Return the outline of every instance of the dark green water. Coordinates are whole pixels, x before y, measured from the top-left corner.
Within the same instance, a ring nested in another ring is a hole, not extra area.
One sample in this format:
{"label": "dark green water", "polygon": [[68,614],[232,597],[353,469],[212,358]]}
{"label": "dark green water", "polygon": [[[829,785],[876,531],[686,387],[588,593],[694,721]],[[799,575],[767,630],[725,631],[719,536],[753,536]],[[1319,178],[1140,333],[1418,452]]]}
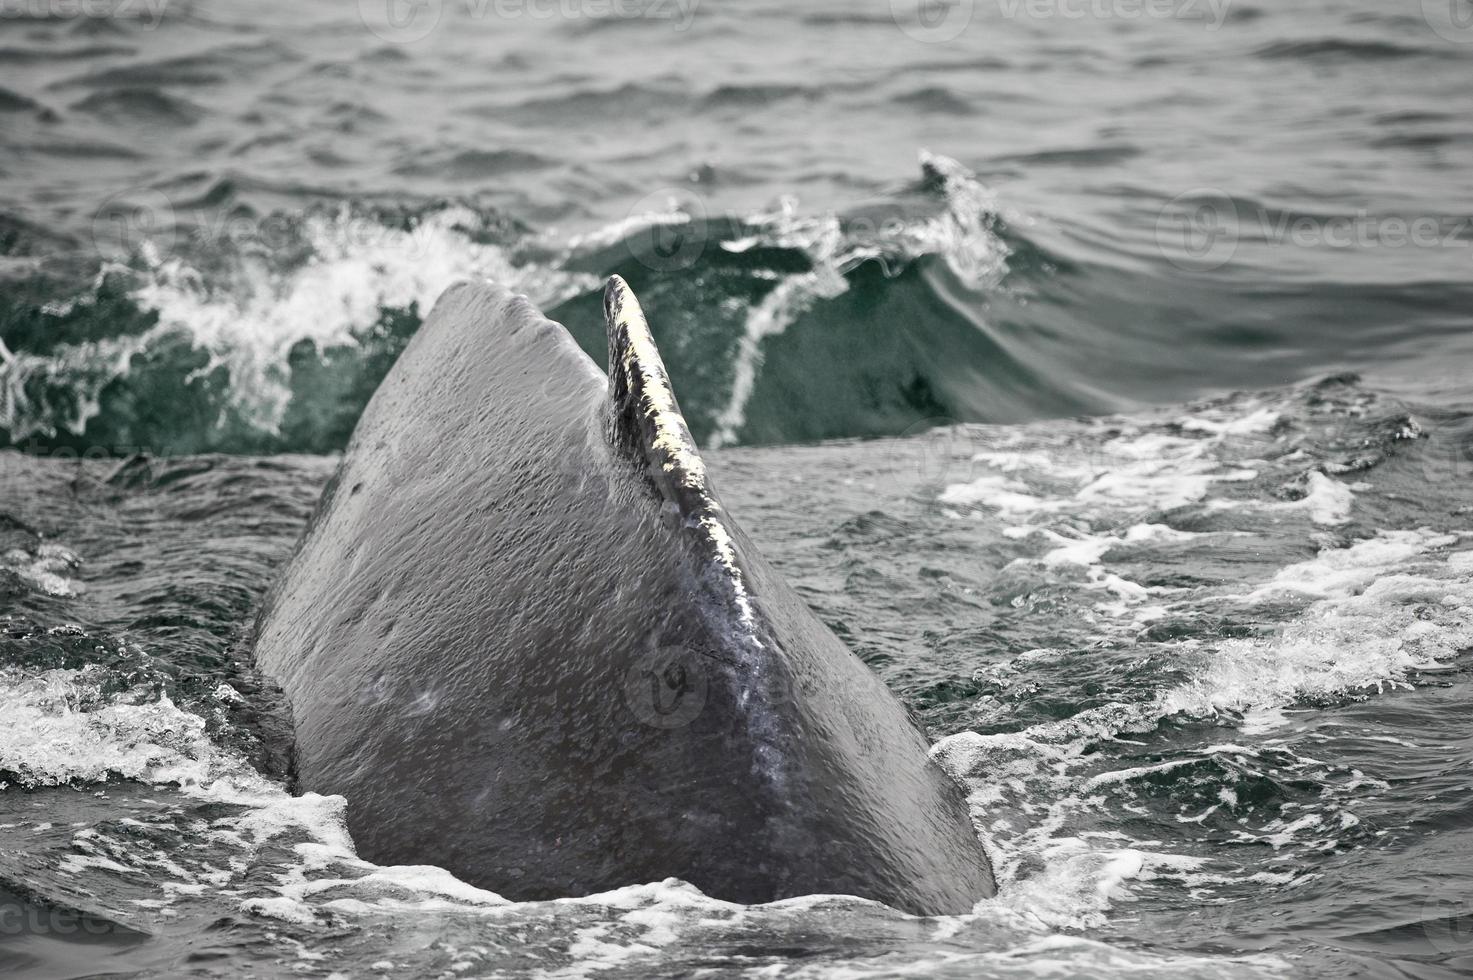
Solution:
{"label": "dark green water", "polygon": [[[1468,80],[1473,36],[1462,9],[1439,3],[951,4],[737,4],[515,5],[449,0],[392,8],[379,4],[0,3],[0,440],[0,689],[0,971],[10,975],[649,975],[1457,977],[1473,969],[1468,649],[1473,648],[1473,195]],[[432,869],[376,868],[355,858],[336,800],[288,794],[289,718],[237,642],[374,388],[445,285],[488,276],[526,292],[603,361],[599,285],[615,272],[637,290],[730,510],[823,618],[925,719],[944,762],[966,781],[1003,890],[971,916],[921,921],[842,897],[738,909],[669,881],[569,903],[507,904]]]}

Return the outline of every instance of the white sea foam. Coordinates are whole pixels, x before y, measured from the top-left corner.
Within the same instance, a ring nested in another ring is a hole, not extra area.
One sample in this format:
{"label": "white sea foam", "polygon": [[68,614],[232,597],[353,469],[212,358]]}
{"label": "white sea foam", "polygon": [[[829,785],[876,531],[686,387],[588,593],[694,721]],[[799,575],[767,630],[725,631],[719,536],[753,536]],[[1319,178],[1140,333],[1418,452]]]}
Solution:
{"label": "white sea foam", "polygon": [[1301,504],[1310,512],[1312,521],[1317,524],[1329,526],[1341,525],[1349,522],[1354,496],[1350,487],[1317,471],[1311,471],[1308,475],[1309,489]]}
{"label": "white sea foam", "polygon": [[84,588],[74,574],[83,560],[73,552],[58,544],[49,542],[41,544],[34,549],[12,548],[0,554],[0,568],[10,571],[25,582],[51,596],[62,597],[75,596]]}
{"label": "white sea foam", "polygon": [[1246,411],[1240,406],[1235,405],[1230,408],[1222,406],[1209,406],[1179,419],[1178,424],[1182,430],[1206,433],[1215,436],[1239,436],[1268,433],[1281,420],[1281,412],[1272,405],[1259,406]]}
{"label": "white sea foam", "polygon": [[1142,523],[1129,526],[1123,535],[1111,534],[1090,535],[1079,531],[1077,537],[1069,538],[1047,529],[1027,529],[1061,545],[1044,554],[1041,559],[1045,565],[1075,564],[1088,566],[1098,564],[1106,553],[1116,548],[1155,542],[1176,542],[1192,540],[1200,535],[1174,529],[1166,525],[1157,523]]}
{"label": "white sea foam", "polygon": [[175,706],[166,696],[152,702],[134,703],[103,698],[99,691],[100,669],[52,670],[31,676],[13,668],[0,671],[0,767],[14,773],[24,786],[42,786],[103,780],[112,775],[148,781],[161,766],[193,770],[196,779],[209,779],[218,758],[204,732],[204,720]]}
{"label": "white sea foam", "polygon": [[818,256],[811,271],[792,275],[779,282],[748,314],[733,364],[731,389],[724,407],[717,413],[715,429],[707,441],[715,449],[737,441],[739,430],[745,422],[745,410],[753,390],[762,359],[761,343],[767,338],[781,333],[819,300],[833,298],[847,290],[847,282],[834,263],[831,244],[827,253]]}
{"label": "white sea foam", "polygon": [[[844,896],[815,896],[750,907],[723,902],[675,879],[547,903],[511,903],[432,867],[384,867],[359,859],[347,830],[342,798],[310,794],[294,797],[206,738],[203,721],[169,701],[102,697],[95,671],[53,671],[29,677],[13,670],[0,675],[0,766],[23,773],[29,785],[84,783],[119,775],[145,783],[176,785],[191,798],[230,805],[228,814],[212,819],[202,831],[228,866],[214,868],[168,857],[149,845],[83,828],[78,831],[66,868],[80,876],[101,872],[157,887],[162,899],[142,899],[134,907],[166,916],[172,902],[235,897],[241,911],[297,929],[315,930],[342,921],[426,921],[453,916],[458,934],[474,936],[470,923],[485,920],[496,935],[536,923],[563,936],[541,977],[572,977],[610,969],[633,969],[675,947],[736,941],[755,930],[777,936],[790,929],[837,929],[837,936],[867,920],[882,931],[907,917],[871,902]],[[1055,931],[1099,924],[1114,902],[1129,899],[1131,883],[1181,866],[1182,859],[1119,846],[1061,839],[1045,842],[1043,875],[1008,887],[1000,900],[981,903],[971,914],[934,919],[938,936],[982,929],[998,948],[964,954],[957,962],[990,974],[1025,976],[1053,972],[1055,956],[1077,968],[1080,955],[1110,976],[1118,967],[1171,969],[1184,964],[1206,976],[1222,976],[1229,963],[1216,959],[1126,952],[1102,943],[1059,938]],[[296,860],[276,869],[269,890],[242,884],[258,850],[273,843],[286,843]],[[890,963],[825,956],[825,967],[857,978],[893,974]],[[1271,958],[1230,961],[1233,975],[1272,975],[1279,967]],[[474,971],[490,949],[468,939],[454,961]],[[287,935],[280,942],[297,949],[297,959],[331,954]],[[918,975],[943,967],[940,960],[928,957]]]}
{"label": "white sea foam", "polygon": [[[51,432],[53,419],[27,400],[26,385],[42,386],[48,378],[77,394],[78,414],[62,421],[75,433],[97,412],[97,396],[109,382],[128,373],[133,358],[166,336],[177,334],[210,356],[200,375],[222,366],[230,371],[232,399],[247,419],[267,431],[277,428],[290,396],[285,372],[287,353],[302,340],[319,346],[357,345],[356,335],[374,326],[382,308],[406,308],[415,303],[425,316],[445,287],[464,279],[493,279],[545,306],[599,285],[596,277],[568,273],[538,265],[514,263],[500,246],[476,241],[466,230],[479,220],[470,210],[453,206],[426,215],[411,228],[391,227],[344,212],[306,217],[300,229],[312,258],[286,273],[277,273],[246,256],[232,268],[227,289],[177,255],[151,264],[129,296],[143,310],[158,313],[158,323],[140,335],[58,346],[41,356],[20,352],[0,363],[0,424],[15,440],[35,431]],[[124,272],[112,266],[99,275]],[[85,295],[66,305],[92,301]]]}
{"label": "white sea foam", "polygon": [[[1160,879],[1195,888],[1269,877],[1214,875],[1196,858],[1167,852],[1160,843],[1078,831],[1070,821],[1126,784],[1178,763],[1100,773],[1088,745],[1152,728],[1167,715],[1237,716],[1244,736],[1275,730],[1298,699],[1405,682],[1412,671],[1437,667],[1472,643],[1473,557],[1458,535],[1423,530],[1384,532],[1277,570],[1242,595],[1210,598],[1242,604],[1288,605],[1291,618],[1270,635],[1238,640],[1190,641],[1175,647],[1188,678],[1140,704],[1108,704],[1019,733],[986,736],[966,731],[937,744],[936,759],[971,781],[975,814],[987,829],[1003,888],[999,899],[927,925],[941,939],[977,933],[1004,937],[998,949],[892,962],[881,956],[817,958],[825,975],[930,975],[947,968],[1001,976],[1135,974],[1147,969],[1172,976],[1269,975],[1286,968],[1270,960],[1224,960],[1131,952],[1067,935],[1070,930],[1098,927]],[[265,893],[241,898],[250,913],[307,928],[341,917],[457,915],[489,920],[520,916],[539,922],[579,915],[544,975],[569,977],[603,969],[631,972],[674,949],[747,935],[760,922],[765,936],[812,926],[815,910],[894,923],[899,914],[852,899],[818,897],[751,909],[717,901],[676,880],[555,903],[510,903],[432,868],[382,868],[357,858],[343,822],[343,801],[330,797],[291,798],[277,785],[236,767],[171,703],[101,705],[63,689],[87,687],[88,677],[64,672],[54,676],[4,679],[0,716],[0,766],[16,758],[39,784],[117,773],[145,781],[174,780],[192,795],[243,803],[245,814],[212,822],[211,832],[244,855],[270,841],[289,840],[297,860]],[[1154,512],[1183,499],[1202,503],[1249,470],[1214,447],[1215,441],[1261,435],[1273,426],[1270,412],[1247,428],[1219,419],[1196,440],[1124,430],[1119,445],[1089,460],[1037,450],[998,449],[989,459],[991,486],[1017,495],[1020,523],[1004,540],[1034,549],[1029,568],[1120,603],[1119,616],[1162,610],[1175,596],[1130,581],[1118,562],[1152,549],[1205,546],[1228,531],[1182,532]],[[1345,815],[1288,812],[1243,837],[1285,848],[1319,846],[1347,828]],[[1308,500],[1322,494],[1322,503],[1249,501],[1244,505],[1281,506],[1306,529],[1337,525],[1346,513],[1338,481],[1310,479]],[[1230,789],[1179,815],[1181,822],[1222,820],[1220,808],[1239,805]],[[34,728],[82,752],[21,747]],[[1043,648],[1019,655],[1020,666],[1056,660],[1064,651]],[[76,858],[129,866],[129,860],[100,847]],[[1135,467],[1146,479],[1139,487],[1105,472]],[[1194,754],[1255,750],[1252,746],[1213,746]],[[469,953],[454,962],[473,972],[478,961]],[[7,728],[13,705],[29,713]]]}
{"label": "white sea foam", "polygon": [[1014,752],[1020,744],[1066,768],[1074,750],[1043,749],[1043,745],[1081,748],[1093,740],[1151,728],[1161,719],[1179,713],[1208,718],[1225,711],[1249,713],[1248,730],[1264,731],[1284,722],[1282,709],[1303,698],[1404,685],[1412,671],[1435,670],[1473,644],[1473,562],[1466,551],[1442,553],[1466,536],[1421,531],[1387,532],[1345,548],[1326,548],[1313,560],[1288,567],[1249,599],[1269,602],[1289,591],[1319,597],[1268,637],[1187,642],[1179,647],[1184,663],[1192,666],[1192,677],[1148,702],[1089,710],[1067,720],[1033,727],[1016,736],[986,738],[965,732],[941,741],[936,752],[961,772],[972,768],[985,756],[993,767],[1000,745]]}
{"label": "white sea foam", "polygon": [[[985,450],[975,455],[974,461],[995,468],[1008,476],[985,473],[968,482],[949,485],[940,493],[940,502],[956,506],[984,506],[1014,516],[1123,510],[1135,513],[1167,511],[1203,500],[1217,483],[1235,483],[1253,479],[1258,472],[1221,460],[1214,453],[1220,438],[1187,438],[1128,427],[1120,436],[1104,442],[1087,455]],[[1025,476],[1034,476],[1037,488],[1024,481]]]}
{"label": "white sea foam", "polygon": [[[1289,618],[1269,634],[1237,639],[1192,638],[1156,648],[1188,677],[1139,702],[1108,704],[1004,736],[962,732],[938,742],[933,755],[970,785],[974,819],[991,830],[1008,901],[1028,902],[1037,879],[1036,916],[1057,923],[1106,913],[1149,879],[1153,861],[1206,887],[1207,877],[1171,864],[1192,859],[1163,853],[1147,843],[1075,837],[1067,832],[1075,816],[1103,803],[1132,807],[1109,789],[1147,774],[1143,767],[1096,773],[1098,743],[1155,729],[1163,719],[1179,714],[1233,724],[1246,736],[1263,737],[1286,725],[1298,702],[1409,684],[1417,672],[1442,669],[1473,643],[1473,552],[1455,550],[1467,536],[1424,529],[1384,531],[1348,544],[1315,528],[1342,528],[1352,521],[1358,487],[1311,468],[1312,456],[1284,452],[1277,433],[1281,413],[1271,404],[1239,403],[1194,410],[1167,429],[1114,419],[1109,437],[1081,445],[1075,428],[1036,426],[1028,433],[979,430],[974,461],[985,469],[944,488],[938,500],[960,518],[984,509],[1004,522],[1002,537],[1023,546],[1030,590],[1041,572],[1054,589],[1106,593],[1083,622],[1128,642],[1142,625],[1172,614],[1184,619],[1225,604],[1272,605]],[[1323,545],[1314,558],[1264,569],[1281,544],[1253,552],[1249,542],[1233,546],[1252,585],[1175,588],[1141,585],[1122,567],[1154,549],[1209,548],[1213,538],[1262,536],[1265,517]],[[1280,848],[1330,846],[1357,818],[1346,810],[1321,814],[1291,813],[1240,836]],[[1287,471],[1301,481],[1303,496],[1288,502],[1261,492],[1260,474]],[[1228,794],[1176,816],[1178,822],[1201,823],[1239,802]],[[1210,517],[1212,532],[1176,530],[1178,507],[1197,522]],[[1047,651],[1031,651],[990,671],[1023,671]],[[1157,768],[1180,767],[1218,750],[1211,747]],[[1057,911],[1046,902],[1073,889]]]}
{"label": "white sea foam", "polygon": [[[1327,596],[1308,607],[1300,616],[1266,640],[1228,640],[1212,651],[1204,671],[1191,683],[1167,693],[1163,708],[1205,715],[1223,709],[1282,706],[1298,698],[1404,684],[1411,671],[1433,669],[1473,644],[1473,622],[1467,615],[1473,604],[1473,575],[1442,557],[1404,563],[1392,574],[1386,556],[1393,550],[1409,558],[1452,543],[1456,537],[1425,532],[1402,532],[1344,549],[1326,550],[1316,562],[1335,569],[1330,581],[1317,583],[1317,592]],[[1302,569],[1292,580],[1302,581]]]}
{"label": "white sea foam", "polygon": [[[1313,559],[1284,567],[1267,583],[1247,596],[1252,600],[1262,600],[1284,592],[1319,597],[1348,597],[1360,592],[1391,570],[1428,551],[1453,545],[1459,540],[1458,535],[1436,533],[1422,529],[1379,532],[1375,537],[1356,542],[1347,548],[1325,548]],[[1462,569],[1456,563],[1446,568],[1457,574]]]}
{"label": "white sea foam", "polygon": [[200,373],[222,364],[231,370],[233,395],[248,406],[247,415],[267,430],[276,427],[290,395],[280,374],[288,351],[299,342],[308,340],[320,347],[356,344],[355,333],[373,326],[382,308],[416,307],[425,316],[446,287],[460,280],[491,279],[515,291],[524,292],[538,305],[549,305],[598,284],[596,278],[565,273],[534,265],[514,265],[501,247],[476,241],[464,230],[477,222],[468,209],[452,207],[425,215],[411,230],[352,219],[346,212],[333,217],[309,216],[302,227],[314,257],[282,279],[249,265],[239,269],[240,281],[225,295],[207,286],[198,273],[178,258],[162,263],[131,297],[144,309],[158,311],[159,323],[152,332],[183,331],[195,345],[210,352],[212,360]]}
{"label": "white sea foam", "polygon": [[776,211],[749,217],[752,237],[722,244],[729,251],[744,251],[759,242],[803,250],[809,257],[811,270],[786,276],[747,315],[733,366],[732,385],[708,442],[713,448],[736,443],[761,366],[763,340],[783,333],[819,300],[835,298],[849,288],[844,274],[866,260],[879,261],[892,276],[923,255],[938,255],[959,278],[978,289],[998,281],[1006,272],[1007,247],[989,225],[996,206],[992,193],[955,160],[922,151],[921,164],[939,177],[945,206],[940,213],[881,228],[862,227],[858,220],[850,228],[837,216],[800,217],[795,199],[784,200]]}
{"label": "white sea foam", "polygon": [[967,483],[949,485],[941,493],[938,498],[941,503],[956,506],[987,506],[1010,516],[1023,515],[1040,511],[1056,511],[1062,509],[1063,504],[1045,499],[1030,492],[1025,484],[1010,477],[990,473]]}
{"label": "white sea foam", "polygon": [[[198,799],[246,807],[242,815],[221,818],[212,825],[211,834],[245,854],[272,839],[291,833],[307,838],[298,850],[307,858],[278,898],[251,907],[254,911],[306,922],[314,915],[300,900],[325,886],[320,881],[307,885],[304,872],[333,862],[374,872],[360,879],[366,887],[390,879],[422,892],[446,895],[461,901],[485,901],[487,893],[465,886],[438,869],[377,869],[356,859],[344,816],[344,799],[310,793],[294,797],[279,784],[259,774],[245,760],[211,742],[202,718],[179,707],[168,696],[139,693],[103,694],[104,674],[99,667],[55,669],[32,674],[13,668],[0,671],[0,766],[26,787],[98,783],[117,776],[146,784],[169,784]],[[187,872],[175,866],[173,886],[180,891],[195,883]],[[119,855],[83,854],[85,861],[120,863]]]}

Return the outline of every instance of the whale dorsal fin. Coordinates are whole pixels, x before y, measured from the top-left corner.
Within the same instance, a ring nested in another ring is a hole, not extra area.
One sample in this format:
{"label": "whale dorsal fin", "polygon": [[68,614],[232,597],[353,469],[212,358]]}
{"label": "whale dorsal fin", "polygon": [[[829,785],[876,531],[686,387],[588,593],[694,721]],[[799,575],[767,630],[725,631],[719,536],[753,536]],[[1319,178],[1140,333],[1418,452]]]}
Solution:
{"label": "whale dorsal fin", "polygon": [[755,635],[756,623],[752,602],[727,518],[710,482],[704,462],[680,410],[663,363],[638,300],[622,277],[612,276],[605,289],[605,309],[609,354],[609,385],[611,439],[616,449],[643,461],[664,498],[676,508],[683,526],[695,537],[703,554],[722,572],[714,579],[721,582],[747,640],[760,650],[763,644]]}
{"label": "whale dorsal fin", "polygon": [[611,438],[618,449],[645,459],[662,494],[679,508],[684,516],[696,519],[714,507],[719,509],[702,458],[682,414],[641,306],[626,282],[618,275],[609,278],[604,299],[609,356],[609,394],[612,425]]}

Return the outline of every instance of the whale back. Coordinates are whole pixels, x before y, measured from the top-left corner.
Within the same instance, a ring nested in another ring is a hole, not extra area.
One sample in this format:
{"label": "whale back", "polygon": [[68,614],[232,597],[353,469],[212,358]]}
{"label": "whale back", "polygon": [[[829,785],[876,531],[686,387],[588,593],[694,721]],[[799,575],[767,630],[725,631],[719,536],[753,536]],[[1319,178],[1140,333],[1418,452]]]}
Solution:
{"label": "whale back", "polygon": [[928,757],[928,744],[894,696],[795,596],[726,513],[686,426],[637,300],[617,278],[605,294],[611,366],[606,377],[556,324],[522,299],[485,283],[450,288],[372,398],[293,558],[263,605],[256,627],[256,660],[289,695],[297,731],[296,774],[301,788],[347,797],[349,827],[363,857],[384,863],[432,863],[515,900],[563,897],[671,877],[686,879],[714,896],[747,903],[818,892],[854,893],[916,912],[959,912],[994,888],[959,789]]}

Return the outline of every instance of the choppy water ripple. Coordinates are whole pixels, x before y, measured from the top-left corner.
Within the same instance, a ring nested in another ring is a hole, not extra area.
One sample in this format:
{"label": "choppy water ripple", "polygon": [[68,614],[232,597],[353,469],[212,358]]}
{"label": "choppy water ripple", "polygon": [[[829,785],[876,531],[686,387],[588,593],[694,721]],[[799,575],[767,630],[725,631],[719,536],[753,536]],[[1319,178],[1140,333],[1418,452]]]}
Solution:
{"label": "choppy water ripple", "polygon": [[1127,17],[1119,4],[961,4],[936,23],[906,12],[671,3],[626,10],[461,3],[416,5],[405,23],[274,2],[249,15],[221,3],[130,3],[104,17],[55,3],[0,20],[5,184],[0,185],[0,431],[14,445],[248,452],[337,448],[375,382],[440,290],[460,276],[494,276],[553,306],[597,353],[595,277],[619,271],[645,294],[698,437],[715,445],[899,434],[925,418],[1001,422],[1116,409],[1353,368],[1389,382],[1435,377],[1466,392],[1472,213],[1461,89],[1473,46],[1429,3],[1421,16],[1391,16],[1371,6],[1160,4]]}
{"label": "choppy water ripple", "polygon": [[[0,438],[0,503],[0,972],[20,976],[117,972],[205,975],[644,976],[1460,976],[1470,973],[1468,715],[1473,590],[1473,324],[1468,25],[1452,6],[1290,2],[880,4],[487,4],[324,4],[0,2]],[[822,898],[740,909],[667,881],[569,902],[511,904],[429,868],[377,868],[355,856],[338,799],[290,795],[290,719],[278,691],[250,667],[241,634],[333,465],[332,453],[441,290],[460,277],[492,277],[529,294],[603,361],[598,285],[615,272],[635,285],[730,509],[822,617],[916,710],[971,797],[1002,882],[1001,898],[964,917],[918,920],[854,899]]]}
{"label": "choppy water ripple", "polygon": [[1473,503],[1466,479],[1473,416],[1399,401],[1344,377],[1312,384],[1103,420],[950,428],[899,441],[715,452],[710,459],[732,509],[809,602],[905,697],[940,740],[935,755],[972,787],[973,811],[997,861],[1002,896],[963,917],[918,921],[854,899],[812,899],[744,910],[671,881],[568,902],[511,904],[426,868],[378,868],[355,857],[336,798],[291,797],[281,775],[290,736],[278,695],[235,656],[241,622],[291,544],[331,460],[218,457],[84,461],[5,455],[5,583],[14,606],[0,640],[2,882],[39,916],[91,915],[97,939],[132,969],[287,965],[306,974],[382,969],[566,974],[596,964],[614,975],[673,975],[697,968],[940,975],[1121,975],[1145,969],[1173,976],[1338,975],[1383,959],[1435,977],[1469,953],[1460,936],[1469,741],[1451,721],[1467,704],[1473,637]]}

